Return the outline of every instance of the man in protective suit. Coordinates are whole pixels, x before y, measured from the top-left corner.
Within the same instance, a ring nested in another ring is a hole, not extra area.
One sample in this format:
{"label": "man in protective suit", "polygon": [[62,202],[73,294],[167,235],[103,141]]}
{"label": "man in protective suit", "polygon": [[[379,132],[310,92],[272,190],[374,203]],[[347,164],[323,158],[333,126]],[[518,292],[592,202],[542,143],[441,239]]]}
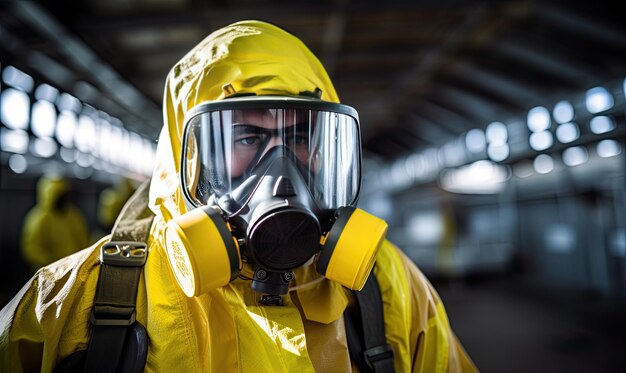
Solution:
{"label": "man in protective suit", "polygon": [[[356,294],[375,278],[385,321],[370,328],[384,330],[385,344],[369,350],[370,367],[379,367],[378,357],[391,364],[377,371],[459,372],[476,370],[450,328],[442,302],[425,277],[405,255],[385,239],[385,223],[355,207],[360,181],[360,141],[357,111],[341,103],[323,66],[301,41],[278,27],[259,21],[241,21],[213,32],[174,66],[167,79],[164,98],[164,127],[160,135],[155,168],[147,195],[148,214],[126,207],[121,213],[136,217],[125,224],[118,222],[113,234],[89,248],[42,269],[0,313],[0,371],[51,370],[87,350],[86,368],[102,367],[118,344],[93,342],[125,320],[144,327],[147,334],[136,333],[134,347],[123,350],[139,351],[147,344],[147,354],[138,371],[245,371],[349,372],[363,370],[349,348],[346,311],[354,307]],[[108,291],[103,277],[114,283],[122,272],[134,268],[138,284],[133,307],[111,300],[124,291]],[[150,221],[145,250],[138,242],[119,242],[119,238],[135,237],[143,223]],[[146,189],[139,188],[131,203]]]}
{"label": "man in protective suit", "polygon": [[61,177],[49,175],[41,177],[37,184],[37,204],[29,211],[24,220],[21,241],[21,250],[23,258],[29,265],[33,274],[40,268],[85,248],[89,244],[87,224],[82,212],[68,199],[70,191],[67,181]]}

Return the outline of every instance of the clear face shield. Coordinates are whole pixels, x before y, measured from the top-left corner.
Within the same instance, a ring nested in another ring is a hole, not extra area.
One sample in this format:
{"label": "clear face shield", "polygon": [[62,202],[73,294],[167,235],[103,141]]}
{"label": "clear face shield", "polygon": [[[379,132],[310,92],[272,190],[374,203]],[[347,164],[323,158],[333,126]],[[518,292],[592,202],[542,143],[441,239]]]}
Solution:
{"label": "clear face shield", "polygon": [[187,201],[194,207],[206,205],[217,205],[229,216],[235,215],[245,206],[274,159],[283,158],[291,161],[319,209],[333,209],[354,204],[358,195],[360,178],[360,137],[356,111],[348,106],[304,99],[256,99],[233,99],[202,105],[189,114],[185,130],[183,144],[182,182]]}
{"label": "clear face shield", "polygon": [[276,97],[250,97],[200,104],[187,114],[183,136],[181,166],[181,186],[190,211],[168,222],[166,247],[171,266],[182,289],[190,296],[198,295],[234,280],[241,273],[243,261],[252,265],[251,287],[257,292],[272,296],[286,294],[296,269],[313,259],[319,273],[352,289],[361,289],[370,272],[387,227],[383,221],[355,207],[360,185],[360,136],[357,112],[351,107],[312,99]]}

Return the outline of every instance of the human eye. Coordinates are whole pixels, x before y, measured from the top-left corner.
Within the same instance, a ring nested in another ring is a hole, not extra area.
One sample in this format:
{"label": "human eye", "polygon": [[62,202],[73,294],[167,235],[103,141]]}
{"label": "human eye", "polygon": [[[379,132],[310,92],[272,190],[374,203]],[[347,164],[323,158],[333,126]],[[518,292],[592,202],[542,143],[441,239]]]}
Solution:
{"label": "human eye", "polygon": [[264,135],[258,127],[246,125],[239,125],[234,128],[234,143],[239,146],[248,147],[258,147],[263,140]]}
{"label": "human eye", "polygon": [[259,136],[248,136],[237,139],[235,142],[242,145],[249,146],[257,145],[260,141],[260,140]]}
{"label": "human eye", "polygon": [[297,125],[290,128],[286,131],[287,142],[288,142],[290,146],[308,146],[309,142],[309,134],[307,130],[301,125]]}
{"label": "human eye", "polygon": [[294,138],[294,145],[299,146],[304,145],[308,145],[308,136],[304,135],[296,135]]}

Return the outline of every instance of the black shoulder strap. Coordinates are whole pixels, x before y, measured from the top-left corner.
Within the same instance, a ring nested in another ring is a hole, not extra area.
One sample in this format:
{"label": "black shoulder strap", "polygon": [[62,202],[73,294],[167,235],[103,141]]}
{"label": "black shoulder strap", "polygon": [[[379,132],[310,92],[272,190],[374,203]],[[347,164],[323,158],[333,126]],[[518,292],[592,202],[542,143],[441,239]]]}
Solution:
{"label": "black shoulder strap", "polygon": [[101,247],[101,260],[100,273],[91,318],[91,335],[84,367],[84,372],[143,372],[147,355],[147,334],[144,327],[135,320],[135,308],[140,276],[147,257],[147,241],[154,216],[148,207],[149,182],[145,182],[136,191],[123,208],[113,228],[111,241]]}
{"label": "black shoulder strap", "polygon": [[379,285],[372,271],[362,291],[354,291],[357,306],[346,310],[344,314],[349,352],[351,357],[361,372],[394,372],[393,351],[390,345],[386,343],[385,334],[383,306]]}

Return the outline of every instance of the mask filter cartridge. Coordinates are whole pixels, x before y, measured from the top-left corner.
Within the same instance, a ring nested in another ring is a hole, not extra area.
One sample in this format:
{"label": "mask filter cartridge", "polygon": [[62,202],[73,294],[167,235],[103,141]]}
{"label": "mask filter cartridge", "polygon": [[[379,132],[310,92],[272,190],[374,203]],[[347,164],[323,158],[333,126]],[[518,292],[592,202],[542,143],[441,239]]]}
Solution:
{"label": "mask filter cartridge", "polygon": [[195,209],[179,217],[172,220],[168,223],[165,236],[167,256],[178,283],[188,297],[196,296],[227,284],[236,278],[242,268],[242,263],[238,244],[231,232],[228,224],[221,215],[218,209],[207,206]]}
{"label": "mask filter cartridge", "polygon": [[387,228],[386,222],[360,209],[352,207],[342,207],[337,210],[337,219],[324,240],[322,249],[316,267],[318,272],[331,280],[335,281],[352,290],[362,290],[375,262],[377,252],[386,234]]}

